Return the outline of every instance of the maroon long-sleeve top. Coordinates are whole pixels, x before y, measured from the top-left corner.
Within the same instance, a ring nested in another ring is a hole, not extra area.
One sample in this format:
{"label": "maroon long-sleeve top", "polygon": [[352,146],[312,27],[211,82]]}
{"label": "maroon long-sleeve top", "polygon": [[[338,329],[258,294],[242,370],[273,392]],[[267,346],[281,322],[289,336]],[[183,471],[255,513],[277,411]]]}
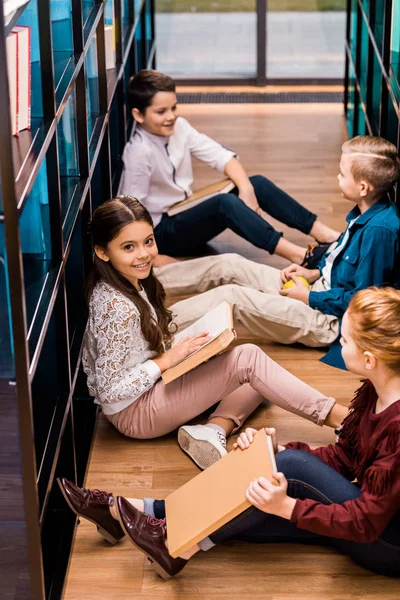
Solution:
{"label": "maroon long-sleeve top", "polygon": [[303,450],[315,456],[351,481],[356,479],[361,488],[361,494],[359,498],[339,504],[325,505],[310,499],[297,499],[291,519],[298,527],[320,535],[362,542],[370,542],[377,539],[400,508],[400,399],[379,413],[375,414],[377,395],[372,383],[367,380],[358,391],[350,407],[350,411],[343,424],[339,442],[313,450],[306,444],[299,442],[286,443],[286,448]]}

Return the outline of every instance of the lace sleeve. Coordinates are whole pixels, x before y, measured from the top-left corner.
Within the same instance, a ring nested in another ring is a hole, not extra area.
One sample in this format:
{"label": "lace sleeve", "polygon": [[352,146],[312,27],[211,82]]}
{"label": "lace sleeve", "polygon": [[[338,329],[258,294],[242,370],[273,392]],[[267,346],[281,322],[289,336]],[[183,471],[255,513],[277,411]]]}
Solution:
{"label": "lace sleeve", "polygon": [[[139,314],[131,304],[123,298],[114,297],[105,299],[96,306],[94,313],[94,324],[96,333],[97,351],[97,357],[95,363],[95,374],[97,397],[101,403],[112,403],[130,399],[134,400],[154,385],[160,375],[160,371],[155,363],[151,360],[140,363],[140,356],[147,353],[147,343],[141,331]],[[134,357],[138,358],[137,364],[132,364]]]}

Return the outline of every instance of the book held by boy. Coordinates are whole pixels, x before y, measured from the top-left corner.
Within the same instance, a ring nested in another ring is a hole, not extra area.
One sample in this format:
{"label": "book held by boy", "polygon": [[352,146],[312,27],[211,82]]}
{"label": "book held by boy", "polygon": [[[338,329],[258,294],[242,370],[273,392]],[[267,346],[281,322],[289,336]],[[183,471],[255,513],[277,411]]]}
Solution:
{"label": "book held by boy", "polygon": [[195,192],[184,200],[174,204],[167,212],[168,216],[172,217],[201,203],[219,194],[230,192],[235,186],[234,182],[229,179],[225,179],[223,180],[205,187]]}
{"label": "book held by boy", "polygon": [[166,498],[166,514],[168,549],[172,557],[176,558],[251,506],[245,496],[246,489],[254,478],[263,477],[274,483],[272,475],[277,469],[271,436],[266,435],[265,430],[259,430],[255,436],[248,449],[242,450],[238,448],[230,452],[220,460],[185,484]]}
{"label": "book held by boy", "polygon": [[174,346],[181,340],[187,337],[191,337],[202,332],[208,332],[212,339],[198,350],[184,359],[176,365],[166,370],[162,374],[162,378],[165,384],[167,384],[201,364],[224,350],[237,337],[233,327],[233,315],[231,305],[226,302],[223,302],[217,306],[190,326],[175,335],[172,346]]}

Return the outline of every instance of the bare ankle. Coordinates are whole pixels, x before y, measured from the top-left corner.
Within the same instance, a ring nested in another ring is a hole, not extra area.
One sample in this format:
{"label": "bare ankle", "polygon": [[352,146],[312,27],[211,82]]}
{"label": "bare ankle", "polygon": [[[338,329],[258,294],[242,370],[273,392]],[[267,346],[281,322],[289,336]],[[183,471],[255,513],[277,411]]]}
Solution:
{"label": "bare ankle", "polygon": [[342,405],[336,402],[329,414],[328,414],[324,424],[325,425],[332,428],[336,428],[340,427],[341,423],[348,413],[348,407]]}

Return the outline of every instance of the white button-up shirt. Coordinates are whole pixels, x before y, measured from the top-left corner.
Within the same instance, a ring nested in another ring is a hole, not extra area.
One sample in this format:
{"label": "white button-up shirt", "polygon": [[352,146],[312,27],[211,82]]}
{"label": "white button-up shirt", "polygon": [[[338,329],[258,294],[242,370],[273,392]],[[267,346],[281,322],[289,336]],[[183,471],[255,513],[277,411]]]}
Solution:
{"label": "white button-up shirt", "polygon": [[331,253],[327,256],[326,261],[321,274],[323,278],[323,283],[326,290],[331,290],[331,276],[332,268],[334,261],[345,247],[348,241],[350,234],[350,230],[352,226],[356,221],[360,217],[357,217],[350,222],[346,230],[340,245],[337,245]]}
{"label": "white button-up shirt", "polygon": [[193,176],[191,155],[223,173],[225,166],[236,154],[195,129],[184,119],[184,118],[179,117],[176,122],[173,134],[167,138],[148,133],[139,124],[136,128],[135,132],[125,147],[122,158],[124,166],[118,191],[118,195],[126,194],[136,197],[149,211],[153,219],[155,227],[160,221],[163,213],[167,212],[172,205],[187,198],[192,192]]}

